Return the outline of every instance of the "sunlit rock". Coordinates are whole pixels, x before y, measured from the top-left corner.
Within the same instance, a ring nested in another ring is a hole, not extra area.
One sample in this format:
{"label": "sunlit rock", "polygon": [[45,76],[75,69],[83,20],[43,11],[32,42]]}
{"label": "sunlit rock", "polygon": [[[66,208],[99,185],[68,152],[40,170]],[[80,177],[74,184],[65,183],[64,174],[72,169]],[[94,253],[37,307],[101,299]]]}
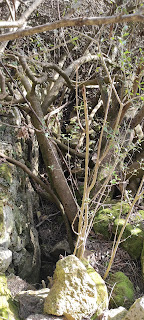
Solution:
{"label": "sunlit rock", "polygon": [[97,309],[97,291],[95,282],[91,278],[88,274],[86,269],[82,262],[78,258],[73,255],[70,255],[62,259],[57,262],[56,267],[54,274],[53,281],[53,285],[45,301],[44,306],[44,313],[60,316],[64,315],[67,319],[72,320],[80,320],[84,317],[87,317],[95,313]]}
{"label": "sunlit rock", "polygon": [[136,300],[129,310],[125,317],[121,320],[144,320],[144,296]]}

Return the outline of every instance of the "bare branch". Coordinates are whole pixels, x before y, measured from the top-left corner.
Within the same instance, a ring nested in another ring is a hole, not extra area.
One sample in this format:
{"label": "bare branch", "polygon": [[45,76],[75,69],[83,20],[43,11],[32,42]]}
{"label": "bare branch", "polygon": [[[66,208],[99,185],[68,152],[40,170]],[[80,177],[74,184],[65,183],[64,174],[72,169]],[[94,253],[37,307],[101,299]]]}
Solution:
{"label": "bare branch", "polygon": [[74,86],[72,82],[68,76],[60,67],[53,63],[47,63],[49,64],[44,64],[44,69],[53,69],[63,77],[65,81],[68,86],[68,87],[72,89]]}
{"label": "bare branch", "polygon": [[37,176],[32,173],[28,167],[19,161],[16,160],[1,153],[0,152],[0,157],[7,160],[9,162],[19,167],[25,172],[39,185],[46,191],[49,196],[49,200],[53,202],[57,203],[58,199],[57,198],[51,189],[50,184],[46,184]]}
{"label": "bare branch", "polygon": [[14,8],[14,12],[13,10],[9,1],[10,0],[6,0],[10,13],[12,20],[15,20],[16,10],[15,5]]}
{"label": "bare branch", "polygon": [[[43,0],[37,0],[26,10],[18,21],[0,21],[0,28],[17,28],[15,27],[19,28],[22,27],[28,18],[31,14]],[[8,0],[6,0],[13,20],[14,20],[12,9]],[[5,41],[9,40],[11,39],[8,39]]]}
{"label": "bare branch", "polygon": [[19,55],[18,53],[19,60],[22,66],[24,71],[26,72],[26,74],[31,81],[35,84],[41,84],[46,81],[47,81],[47,75],[46,73],[39,77],[36,77],[31,70],[28,65],[24,56],[23,55]]}
{"label": "bare branch", "polygon": [[[61,28],[64,27],[73,27],[91,26],[96,25],[98,26],[111,24],[118,23],[135,22],[139,22],[144,23],[144,15],[138,14],[140,13],[136,14],[124,15],[111,16],[103,17],[97,17],[83,18],[63,19],[55,22],[33,27],[25,30],[20,30],[13,32],[1,35],[0,36],[0,41],[4,41],[17,39],[26,36],[34,35],[34,34]],[[8,24],[6,27],[6,22],[4,22],[4,26],[1,22],[0,27],[3,28],[1,27],[8,28]],[[15,23],[12,25],[11,23],[11,27],[16,27]]]}
{"label": "bare branch", "polygon": [[[42,105],[42,109],[45,116],[47,113],[48,107],[50,106],[57,96],[64,83],[64,78],[61,78],[57,80],[54,87],[52,89],[46,96]],[[65,74],[69,77],[73,71],[74,70],[75,70],[76,65],[81,65],[90,61],[93,61],[98,60],[98,56],[96,55],[91,55],[90,53],[86,55],[79,58],[69,65],[64,71]]]}
{"label": "bare branch", "polygon": [[20,21],[24,23],[35,9],[44,1],[42,0],[35,0],[30,6],[23,14],[20,19]]}
{"label": "bare branch", "polygon": [[4,99],[5,99],[8,94],[6,91],[5,84],[5,78],[1,71],[0,72],[0,87],[1,91],[0,96],[0,101]]}
{"label": "bare branch", "polygon": [[[133,83],[132,94],[131,98],[134,98],[136,95],[139,85],[143,75],[144,75],[144,66],[143,63],[140,67],[139,65],[136,71],[136,76]],[[128,110],[131,105],[131,101],[129,101],[123,108],[120,118],[120,124],[122,120],[127,110]]]}

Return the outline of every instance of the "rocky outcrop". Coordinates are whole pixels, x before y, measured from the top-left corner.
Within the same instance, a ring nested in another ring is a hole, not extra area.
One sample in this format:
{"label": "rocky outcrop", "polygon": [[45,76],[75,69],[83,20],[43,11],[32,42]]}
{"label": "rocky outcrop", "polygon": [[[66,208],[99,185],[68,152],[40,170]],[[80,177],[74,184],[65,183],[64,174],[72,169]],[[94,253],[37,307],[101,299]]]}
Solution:
{"label": "rocky outcrop", "polygon": [[16,303],[12,298],[9,290],[7,287],[7,280],[4,274],[0,274],[0,319],[18,320],[20,320],[20,319],[18,315],[18,309]]}
{"label": "rocky outcrop", "polygon": [[[49,296],[51,289],[46,288],[39,290],[32,289],[32,286],[27,283],[23,280],[16,276],[10,275],[7,279],[4,274],[1,274],[0,279],[0,318],[2,317],[6,319],[15,320],[25,319],[26,320],[51,320],[80,319],[97,320],[95,319],[110,320],[144,320],[144,296],[136,300],[134,304],[130,308],[128,312],[123,306],[115,309],[106,310],[107,294],[106,286],[103,280],[102,283],[100,277],[94,275],[92,270],[89,269],[89,274],[92,273],[92,278],[96,283],[97,293],[95,306],[97,310],[95,314],[91,317],[91,311],[88,316],[86,307],[90,306],[89,301],[94,298],[93,293],[93,283],[87,277],[85,272],[80,272],[80,269],[87,272],[84,266],[81,262],[76,264],[78,267],[74,268],[72,264],[78,260],[75,256],[74,261],[70,258],[73,256],[69,256],[71,263],[72,271],[75,276],[71,277],[69,273],[69,264],[64,263],[68,257],[61,260],[65,266],[64,273],[62,267],[58,265],[57,276],[60,278],[58,283],[62,285],[57,290],[58,295],[51,295],[49,300]],[[66,309],[66,301],[69,306],[69,310],[67,307],[67,312],[62,316],[44,314],[43,307],[52,304],[49,307],[49,312],[51,312],[50,308],[56,308],[59,310]],[[68,286],[68,290],[64,290],[63,283]],[[58,279],[54,278],[53,288],[55,285],[55,281]],[[72,288],[70,293],[68,296],[70,285]],[[86,286],[90,286],[89,290],[85,290]],[[81,298],[81,303],[78,307],[78,302]],[[82,279],[82,273],[86,276]],[[72,281],[69,282],[70,276]],[[61,282],[61,274],[63,279]],[[82,315],[86,317],[82,319]],[[85,295],[85,301],[84,298],[84,293]],[[30,285],[31,289],[29,291]],[[101,291],[102,286],[103,290]],[[62,295],[63,301],[61,298]]]}
{"label": "rocky outcrop", "polygon": [[[37,231],[34,227],[33,218],[33,211],[35,210],[38,203],[38,198],[33,189],[26,174],[20,169],[13,165],[1,160],[0,165],[0,272],[8,271],[10,273],[17,273],[20,277],[32,283],[36,283],[39,279],[40,261],[40,251]],[[0,152],[4,153],[11,157],[20,160],[22,163],[26,157],[27,150],[22,150],[22,145],[16,134],[15,129],[2,124],[0,132]],[[18,111],[14,116],[15,121],[21,121]],[[17,111],[13,109],[12,113]],[[27,144],[25,144],[25,148],[27,148]]]}

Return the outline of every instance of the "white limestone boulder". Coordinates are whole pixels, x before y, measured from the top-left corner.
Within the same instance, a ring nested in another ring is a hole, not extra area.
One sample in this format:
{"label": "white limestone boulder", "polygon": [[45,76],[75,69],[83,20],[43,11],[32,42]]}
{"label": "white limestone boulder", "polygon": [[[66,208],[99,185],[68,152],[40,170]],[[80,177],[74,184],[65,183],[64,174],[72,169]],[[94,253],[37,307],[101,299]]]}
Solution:
{"label": "white limestone boulder", "polygon": [[44,305],[44,313],[49,314],[60,316],[64,315],[67,319],[72,320],[80,320],[83,318],[90,316],[96,312],[97,308],[97,291],[95,282],[91,278],[88,274],[84,265],[78,258],[73,255],[70,255],[62,259],[57,262],[56,267],[54,274],[53,281],[53,285],[46,299]]}

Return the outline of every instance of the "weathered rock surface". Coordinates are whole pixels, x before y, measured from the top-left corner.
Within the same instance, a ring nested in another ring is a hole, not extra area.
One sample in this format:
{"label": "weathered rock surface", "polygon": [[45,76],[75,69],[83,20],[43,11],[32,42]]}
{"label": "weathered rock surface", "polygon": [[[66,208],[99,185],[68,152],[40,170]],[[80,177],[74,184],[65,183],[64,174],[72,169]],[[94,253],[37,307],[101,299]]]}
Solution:
{"label": "weathered rock surface", "polygon": [[[0,166],[0,272],[5,272],[7,269],[9,273],[14,273],[16,269],[18,274],[22,278],[35,284],[39,279],[40,263],[40,253],[37,230],[34,228],[33,219],[33,211],[35,209],[38,202],[38,198],[32,187],[26,174],[20,169],[15,166],[4,161],[1,161]],[[18,139],[13,127],[2,125],[0,132],[0,152],[5,153],[11,157],[15,157],[23,163],[27,156],[27,149],[23,150],[21,143]],[[16,120],[21,121],[21,118],[17,109],[13,109],[12,113],[13,115],[12,122],[14,125]],[[26,144],[24,148],[27,148]]]}
{"label": "weathered rock surface", "polygon": [[1,248],[0,249],[0,272],[5,272],[8,268],[12,261],[12,252],[8,249],[4,249],[3,247]]}
{"label": "weathered rock surface", "polygon": [[144,296],[136,300],[129,310],[125,317],[121,320],[144,320]]}
{"label": "weathered rock surface", "polygon": [[0,274],[0,319],[18,320],[19,320],[18,312],[18,308],[15,302],[12,298],[9,290],[7,287],[7,280],[4,274]]}
{"label": "weathered rock surface", "polygon": [[87,261],[85,258],[82,262],[83,262],[86,268],[87,272],[93,281],[95,282],[97,291],[97,310],[95,316],[97,315],[98,317],[101,313],[102,315],[103,310],[107,310],[108,308],[108,302],[109,304],[108,297],[108,293],[107,288],[104,281],[101,277]]}
{"label": "weathered rock surface", "polygon": [[53,246],[52,250],[50,252],[51,256],[57,261],[58,261],[59,257],[60,254],[64,256],[66,256],[66,255],[71,253],[68,241],[66,239],[61,241],[60,242]]}
{"label": "weathered rock surface", "polygon": [[80,320],[84,317],[87,317],[95,313],[97,309],[97,292],[96,285],[90,277],[87,272],[85,267],[81,261],[76,257],[73,254],[62,259],[57,262],[56,267],[54,274],[53,281],[53,285],[45,301],[44,306],[44,313],[60,316],[64,315],[67,319],[74,320]]}
{"label": "weathered rock surface", "polygon": [[16,299],[19,303],[19,314],[22,319],[24,319],[33,314],[42,314],[44,305],[44,300],[47,296],[49,292],[50,289],[46,288],[39,290],[34,290],[22,291],[17,294]]}
{"label": "weathered rock surface", "polygon": [[103,319],[110,320],[122,320],[125,315],[127,314],[127,310],[123,307],[120,307],[118,308],[105,311],[103,315]]}
{"label": "weathered rock surface", "polygon": [[34,290],[35,289],[32,285],[28,283],[24,280],[23,280],[18,276],[13,275],[15,274],[10,274],[7,278],[7,286],[10,291],[11,295],[13,298],[19,293],[22,291],[30,290]]}
{"label": "weathered rock surface", "polygon": [[31,315],[25,319],[28,320],[64,320],[64,317],[60,317],[49,315],[45,316],[47,315],[39,314],[34,314],[32,315]]}

